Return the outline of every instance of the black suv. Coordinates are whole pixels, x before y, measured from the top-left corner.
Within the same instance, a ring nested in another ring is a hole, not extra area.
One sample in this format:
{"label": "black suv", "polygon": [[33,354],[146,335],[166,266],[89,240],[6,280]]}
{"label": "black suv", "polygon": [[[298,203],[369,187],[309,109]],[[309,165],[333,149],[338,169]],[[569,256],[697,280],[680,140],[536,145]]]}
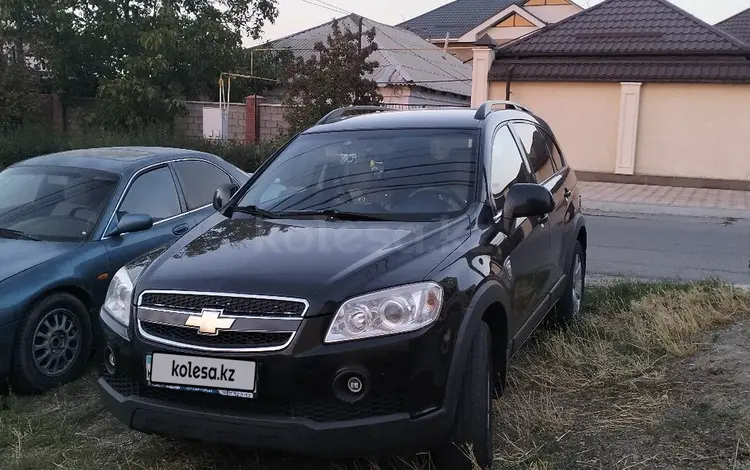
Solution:
{"label": "black suv", "polygon": [[511,102],[489,102],[476,109],[398,111],[357,107],[336,110],[280,148],[241,188],[219,187],[214,198],[215,213],[169,247],[149,253],[120,270],[113,278],[101,315],[106,338],[100,387],[106,409],[136,430],[194,439],[337,457],[433,451],[433,461],[452,470],[467,467],[473,459],[483,468],[492,464],[492,398],[502,393],[507,363],[549,312],[565,322],[579,317],[583,298],[587,235],[574,173],[568,166],[548,124],[521,106]]}

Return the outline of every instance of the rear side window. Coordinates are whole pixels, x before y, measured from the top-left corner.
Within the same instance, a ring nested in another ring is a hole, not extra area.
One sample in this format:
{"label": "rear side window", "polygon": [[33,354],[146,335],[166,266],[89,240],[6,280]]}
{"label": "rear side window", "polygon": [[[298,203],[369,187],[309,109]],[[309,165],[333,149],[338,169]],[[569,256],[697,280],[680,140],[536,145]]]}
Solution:
{"label": "rear side window", "polygon": [[501,208],[504,203],[505,194],[511,185],[518,182],[532,182],[521,153],[514,137],[507,125],[503,125],[496,133],[493,141],[492,150],[491,185],[491,190],[496,201],[498,208]]}
{"label": "rear side window", "polygon": [[552,137],[545,131],[541,131],[545,138],[547,145],[550,150],[551,157],[558,171],[562,169],[566,164],[562,152],[560,148]]}
{"label": "rear side window", "polygon": [[120,207],[119,216],[125,213],[150,215],[156,221],[165,219],[180,214],[180,205],[173,177],[169,169],[164,166],[139,175],[130,187]]}
{"label": "rear side window", "polygon": [[519,137],[528,156],[529,163],[537,181],[542,182],[553,176],[556,170],[553,163],[547,135],[533,123],[519,122],[514,122],[512,125]]}
{"label": "rear side window", "polygon": [[185,196],[188,210],[192,210],[210,204],[213,198],[213,194],[218,187],[223,184],[232,182],[230,178],[225,172],[213,165],[207,162],[195,160],[189,160],[172,163],[177,174]]}

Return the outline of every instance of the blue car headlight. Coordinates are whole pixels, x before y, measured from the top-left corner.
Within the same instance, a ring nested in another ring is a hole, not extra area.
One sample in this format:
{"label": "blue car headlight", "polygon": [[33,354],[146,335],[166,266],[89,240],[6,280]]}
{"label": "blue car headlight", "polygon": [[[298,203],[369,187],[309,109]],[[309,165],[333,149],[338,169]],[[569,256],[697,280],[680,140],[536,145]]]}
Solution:
{"label": "blue car headlight", "polygon": [[128,328],[130,320],[130,309],[133,293],[133,282],[126,267],[123,267],[116,272],[109,285],[102,311],[122,325]]}

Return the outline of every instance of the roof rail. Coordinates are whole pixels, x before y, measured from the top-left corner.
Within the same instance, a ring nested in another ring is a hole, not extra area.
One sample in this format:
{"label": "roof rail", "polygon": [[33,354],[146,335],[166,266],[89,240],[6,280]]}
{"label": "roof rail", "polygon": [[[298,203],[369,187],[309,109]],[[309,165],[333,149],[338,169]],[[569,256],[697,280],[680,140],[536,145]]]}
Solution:
{"label": "roof rail", "polygon": [[339,108],[330,112],[318,121],[316,125],[328,124],[339,120],[346,119],[345,114],[352,111],[368,111],[373,113],[387,111],[396,111],[396,109],[387,107],[370,105],[360,105],[356,106],[351,106]]}
{"label": "roof rail", "polygon": [[515,102],[504,100],[490,100],[485,102],[480,106],[475,114],[475,119],[480,120],[486,119],[493,110],[493,106],[498,105],[505,105],[507,109],[513,109],[533,114],[529,109]]}

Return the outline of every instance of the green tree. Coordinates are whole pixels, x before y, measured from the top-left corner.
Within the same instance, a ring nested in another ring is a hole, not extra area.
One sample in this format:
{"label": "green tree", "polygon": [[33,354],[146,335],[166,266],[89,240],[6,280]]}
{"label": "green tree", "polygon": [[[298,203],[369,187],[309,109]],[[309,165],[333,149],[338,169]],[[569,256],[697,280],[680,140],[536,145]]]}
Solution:
{"label": "green tree", "polygon": [[368,105],[381,103],[382,99],[375,81],[366,77],[380,64],[367,58],[379,48],[374,41],[375,28],[363,32],[361,36],[347,27],[343,32],[335,19],[332,24],[332,31],[325,43],[319,42],[314,45],[315,53],[306,60],[299,57],[283,72],[280,83],[284,88],[283,101],[287,108],[285,117],[294,133],[312,125],[327,113],[337,108],[352,105]]}
{"label": "green tree", "polygon": [[23,54],[18,61],[6,54],[0,54],[0,132],[15,128],[22,124],[39,121],[40,115],[41,98],[39,92],[39,74],[25,63]]}
{"label": "green tree", "polygon": [[219,73],[235,69],[244,58],[241,44],[243,34],[257,39],[266,22],[273,22],[278,14],[277,0],[4,0],[0,15],[4,27],[14,38],[27,46],[44,71],[48,89],[61,94],[68,105],[76,98],[97,96],[102,100],[97,122],[114,127],[137,127],[153,121],[169,121],[179,110],[178,99],[206,99],[215,95]]}
{"label": "green tree", "polygon": [[40,117],[38,110],[41,104],[38,70],[34,69],[28,59],[27,49],[22,42],[17,39],[8,19],[8,14],[4,9],[0,9],[0,131],[6,131],[15,128],[24,123],[38,121]]}

